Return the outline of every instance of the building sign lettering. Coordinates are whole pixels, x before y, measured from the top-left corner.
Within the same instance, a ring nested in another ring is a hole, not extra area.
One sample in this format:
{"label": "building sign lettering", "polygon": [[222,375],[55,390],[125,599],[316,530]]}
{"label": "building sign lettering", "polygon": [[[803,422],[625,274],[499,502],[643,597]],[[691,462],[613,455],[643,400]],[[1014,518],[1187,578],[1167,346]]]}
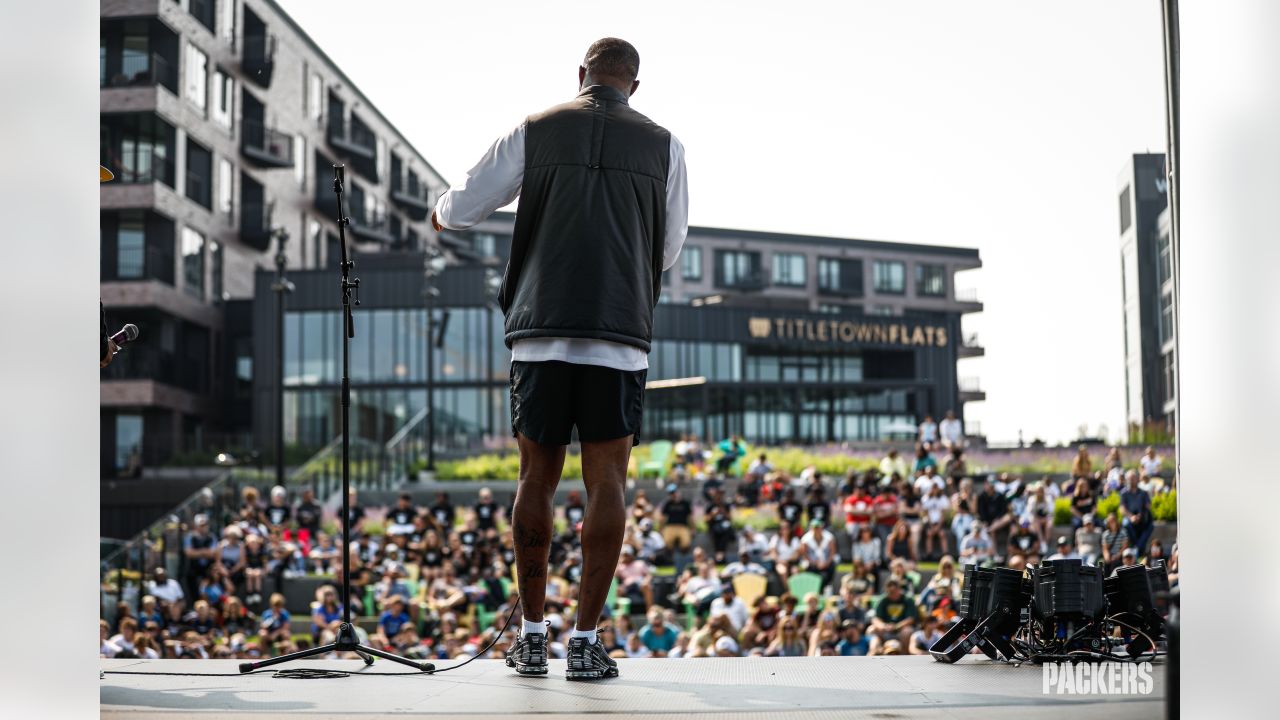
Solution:
{"label": "building sign lettering", "polygon": [[910,325],[899,323],[870,323],[836,319],[826,320],[814,320],[799,318],[782,318],[750,317],[748,323],[748,330],[752,338],[842,343],[846,344],[863,343],[933,347],[945,347],[948,343],[947,328],[938,326]]}

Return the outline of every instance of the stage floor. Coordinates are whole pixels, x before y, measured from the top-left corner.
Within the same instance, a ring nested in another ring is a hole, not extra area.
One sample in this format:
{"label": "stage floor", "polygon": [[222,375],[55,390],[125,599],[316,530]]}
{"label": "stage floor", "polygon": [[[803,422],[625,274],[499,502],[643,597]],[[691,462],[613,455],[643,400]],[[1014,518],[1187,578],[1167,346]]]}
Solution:
{"label": "stage floor", "polygon": [[[309,719],[413,714],[500,718],[532,714],[552,718],[595,716],[644,716],[652,720],[696,715],[702,719],[773,715],[786,718],[1022,718],[1057,711],[1072,720],[1098,718],[1154,718],[1163,717],[1164,667],[1153,669],[1154,689],[1150,696],[1082,696],[1043,694],[1041,667],[1014,667],[971,656],[950,667],[925,656],[904,657],[663,659],[619,660],[620,678],[591,682],[566,682],[564,660],[552,661],[550,674],[542,678],[518,677],[499,660],[475,661],[462,669],[438,675],[381,675],[409,670],[381,660],[366,670],[359,661],[299,661],[241,677],[234,660],[101,660],[101,716],[105,718],[161,718],[205,714],[233,718],[305,716]],[[321,680],[272,678],[273,669],[300,667],[358,671],[360,676]],[[164,673],[223,673],[217,677],[164,675]]]}

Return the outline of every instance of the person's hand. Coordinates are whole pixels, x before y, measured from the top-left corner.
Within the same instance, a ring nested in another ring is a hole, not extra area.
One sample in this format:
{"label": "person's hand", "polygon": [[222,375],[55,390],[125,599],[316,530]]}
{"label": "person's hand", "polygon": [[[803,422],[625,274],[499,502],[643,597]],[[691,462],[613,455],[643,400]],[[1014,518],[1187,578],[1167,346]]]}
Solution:
{"label": "person's hand", "polygon": [[443,228],[438,219],[437,213],[433,209],[431,217],[431,222],[432,226],[436,232],[440,232]]}
{"label": "person's hand", "polygon": [[107,367],[111,362],[119,348],[114,342],[109,339],[108,342],[107,353],[105,357],[100,360],[100,369]]}

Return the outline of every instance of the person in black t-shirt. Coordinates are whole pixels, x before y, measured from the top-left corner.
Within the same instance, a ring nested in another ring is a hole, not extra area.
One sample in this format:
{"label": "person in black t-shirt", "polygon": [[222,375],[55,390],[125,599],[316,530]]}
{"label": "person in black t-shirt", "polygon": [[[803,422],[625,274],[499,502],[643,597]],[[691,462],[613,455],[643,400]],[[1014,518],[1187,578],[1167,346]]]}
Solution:
{"label": "person in black t-shirt", "polygon": [[482,488],[479,493],[478,503],[474,506],[475,515],[477,522],[477,528],[482,531],[496,528],[497,521],[500,514],[500,506],[493,501],[492,493],[489,488]]}
{"label": "person in black t-shirt", "polygon": [[478,522],[476,516],[468,516],[465,522],[464,527],[457,535],[460,540],[462,545],[467,549],[469,553],[473,551],[480,540],[482,535],[478,527]]}
{"label": "person in black t-shirt", "polygon": [[576,528],[583,520],[585,516],[585,507],[580,494],[577,490],[573,490],[568,493],[564,510],[564,514],[568,528]]}
{"label": "person in black t-shirt", "polygon": [[803,506],[794,498],[794,489],[789,487],[784,492],[781,500],[778,505],[778,516],[780,520],[786,520],[795,530],[797,537],[801,534],[800,529],[804,526],[802,514],[804,510]]}
{"label": "person in black t-shirt", "polygon": [[721,490],[717,489],[712,491],[706,510],[706,524],[712,540],[714,554],[716,563],[723,563],[730,544],[734,540],[735,534],[732,522],[732,504],[724,498]]}
{"label": "person in black t-shirt", "polygon": [[417,512],[417,508],[413,506],[412,496],[408,493],[401,493],[397,500],[397,505],[388,512],[387,519],[388,523],[387,530],[387,535],[406,535],[412,533]]}
{"label": "person in black t-shirt", "polygon": [[323,509],[315,500],[314,493],[311,488],[303,488],[301,500],[293,512],[300,531],[306,531],[308,542],[314,542],[320,531],[320,526],[323,516]]}
{"label": "person in black t-shirt", "polygon": [[291,517],[292,512],[287,502],[287,492],[283,486],[274,486],[270,494],[270,501],[263,514],[269,528],[279,528],[285,525]]}
{"label": "person in black t-shirt", "polygon": [[[1011,523],[1012,517],[1009,513],[1009,503],[1005,495],[997,490],[994,482],[988,480],[984,485],[983,491],[979,495],[977,499],[978,518],[988,527],[994,539],[994,534]],[[1003,479],[1007,482],[1007,475],[1002,475]]]}
{"label": "person in black t-shirt", "polygon": [[815,520],[821,521],[824,527],[830,526],[830,506],[825,497],[825,488],[820,485],[813,487],[809,495],[809,501],[806,507],[806,519],[810,524]]}
{"label": "person in black t-shirt", "polygon": [[349,489],[348,499],[349,509],[348,515],[350,524],[352,538],[359,538],[362,534],[362,525],[366,515],[365,510],[357,501],[357,489],[353,487]]}
{"label": "person in black t-shirt", "polygon": [[666,486],[668,497],[657,510],[663,519],[662,536],[667,547],[671,549],[673,562],[678,576],[688,561],[688,553],[692,545],[692,532],[690,524],[692,513],[692,505],[683,496],[677,485],[673,483]]}
{"label": "person in black t-shirt", "polygon": [[436,500],[431,509],[432,515],[445,533],[451,532],[454,526],[456,516],[456,512],[446,492],[439,492],[436,497]]}

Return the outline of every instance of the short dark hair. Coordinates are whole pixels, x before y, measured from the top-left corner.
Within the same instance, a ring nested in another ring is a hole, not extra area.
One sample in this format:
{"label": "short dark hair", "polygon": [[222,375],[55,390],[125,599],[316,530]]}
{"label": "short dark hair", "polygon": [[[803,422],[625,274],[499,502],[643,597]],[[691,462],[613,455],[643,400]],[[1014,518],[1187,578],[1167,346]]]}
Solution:
{"label": "short dark hair", "polygon": [[583,62],[583,66],[589,75],[595,77],[606,76],[630,83],[637,78],[640,61],[637,50],[628,42],[619,38],[607,37],[595,42],[589,47]]}

